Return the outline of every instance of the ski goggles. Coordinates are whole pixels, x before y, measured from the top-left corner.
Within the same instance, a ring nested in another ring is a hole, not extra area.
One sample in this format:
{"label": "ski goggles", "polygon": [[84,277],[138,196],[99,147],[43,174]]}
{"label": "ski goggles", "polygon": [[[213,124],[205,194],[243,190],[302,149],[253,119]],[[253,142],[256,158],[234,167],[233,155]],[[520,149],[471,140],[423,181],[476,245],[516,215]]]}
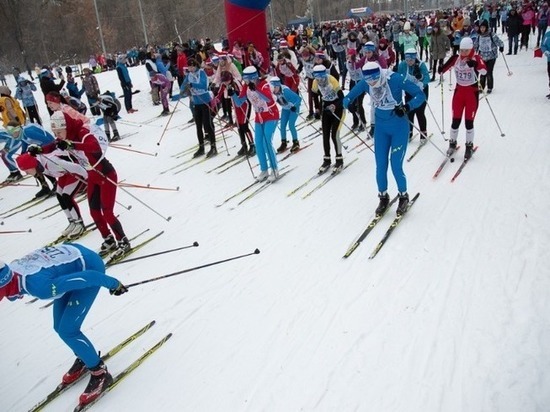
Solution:
{"label": "ski goggles", "polygon": [[417,54],[415,53],[405,53],[405,59],[408,60],[416,60],[417,56]]}
{"label": "ski goggles", "polygon": [[363,51],[366,52],[373,52],[373,54],[376,50],[376,49],[375,45],[364,45],[363,47]]}
{"label": "ski goggles", "polygon": [[381,71],[379,69],[376,69],[372,70],[364,70],[362,71],[363,75],[365,81],[370,84],[374,84],[378,82],[380,79],[381,75]]}
{"label": "ski goggles", "polygon": [[10,125],[6,126],[6,129],[9,134],[13,136],[18,136],[21,130],[21,126],[8,126]]}

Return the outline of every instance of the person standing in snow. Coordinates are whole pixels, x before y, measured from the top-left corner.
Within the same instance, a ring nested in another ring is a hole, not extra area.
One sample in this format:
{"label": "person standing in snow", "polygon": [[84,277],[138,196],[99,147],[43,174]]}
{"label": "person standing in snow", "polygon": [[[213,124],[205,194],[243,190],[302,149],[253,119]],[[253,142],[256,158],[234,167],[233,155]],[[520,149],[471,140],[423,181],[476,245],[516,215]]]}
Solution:
{"label": "person standing in snow", "polygon": [[448,60],[439,71],[441,75],[452,68],[454,69],[457,81],[456,87],[452,99],[452,120],[448,153],[449,157],[456,150],[457,146],[458,129],[464,113],[466,132],[466,139],[465,160],[469,159],[472,155],[473,151],[474,131],[474,121],[478,107],[479,99],[478,76],[487,74],[487,72],[485,64],[481,57],[475,53],[472,38],[466,37],[461,40],[459,53],[452,56]]}
{"label": "person standing in snow", "polygon": [[[278,165],[275,151],[272,144],[273,136],[275,131],[280,117],[277,105],[268,83],[264,78],[260,78],[256,66],[248,66],[243,71],[243,79],[244,85],[238,96],[235,91],[227,91],[237,107],[244,104],[247,99],[255,110],[255,131],[254,129],[256,153],[260,166],[261,173],[255,178],[260,182],[267,180],[274,183],[279,177]],[[270,175],[268,171],[268,161],[272,172]]]}
{"label": "person standing in snow", "polygon": [[133,109],[132,102],[132,87],[133,87],[126,64],[126,55],[122,54],[117,57],[117,62],[116,69],[119,80],[123,91],[125,108],[128,114],[136,112],[138,110]]}
{"label": "person standing in snow", "polygon": [[33,92],[37,91],[35,84],[22,76],[17,79],[17,85],[15,94],[15,98],[21,100],[22,104],[26,111],[30,121],[34,123],[42,124],[38,111],[36,100],[34,98]]}
{"label": "person standing in snow", "polygon": [[[407,181],[403,167],[403,163],[408,143],[409,125],[407,114],[421,106],[425,101],[425,95],[418,85],[400,74],[387,69],[382,69],[377,62],[368,62],[362,68],[364,79],[358,83],[354,87],[344,99],[343,104],[346,109],[360,95],[365,92],[369,93],[374,110],[374,133],[376,172],[376,178],[380,201],[375,213],[381,216],[387,209],[391,200],[387,191],[388,187],[387,169],[390,164],[399,192],[399,201],[397,209],[398,216],[406,212],[409,201],[407,190]],[[406,104],[402,102],[404,92],[413,97]]]}
{"label": "person standing in snow", "polygon": [[101,114],[100,108],[98,106],[97,108],[98,98],[100,94],[100,89],[96,78],[92,72],[92,70],[88,68],[84,68],[83,71],[84,76],[82,80],[83,87],[87,96],[90,108],[92,115],[97,116]]}
{"label": "person standing in snow", "polygon": [[74,382],[89,369],[91,375],[88,385],[79,398],[80,404],[87,404],[93,401],[111,384],[112,378],[92,343],[81,331],[81,327],[101,287],[107,288],[112,295],[119,296],[129,290],[117,279],[106,275],[104,262],[95,252],[78,244],[64,244],[59,246],[47,247],[32,252],[7,264],[0,260],[0,301],[4,298],[14,301],[28,295],[41,299],[54,299],[53,308],[53,328],[66,345],[71,349],[77,358],[71,368],[62,378],[62,384],[67,385]]}
{"label": "person standing in snow", "polygon": [[286,130],[288,126],[292,139],[292,146],[290,150],[291,153],[297,152],[300,148],[296,126],[296,122],[300,112],[301,97],[290,88],[283,84],[282,83],[280,77],[273,77],[269,79],[270,86],[277,102],[281,107],[280,127],[281,139],[281,144],[276,153],[283,153],[287,148]]}
{"label": "person standing in snow", "polygon": [[[549,84],[549,89],[550,87],[550,31],[547,31],[543,39],[541,44],[541,48],[543,52],[547,59],[547,69]],[[550,98],[550,93],[546,96],[549,100]]]}
{"label": "person standing in snow", "polygon": [[494,87],[494,83],[493,70],[500,50],[501,54],[504,50],[504,45],[502,41],[495,32],[490,31],[488,22],[484,20],[480,23],[479,30],[479,35],[474,42],[474,47],[485,63],[487,72],[486,74],[480,76],[480,84],[481,90],[485,90],[485,86],[487,85],[487,93],[491,93]]}

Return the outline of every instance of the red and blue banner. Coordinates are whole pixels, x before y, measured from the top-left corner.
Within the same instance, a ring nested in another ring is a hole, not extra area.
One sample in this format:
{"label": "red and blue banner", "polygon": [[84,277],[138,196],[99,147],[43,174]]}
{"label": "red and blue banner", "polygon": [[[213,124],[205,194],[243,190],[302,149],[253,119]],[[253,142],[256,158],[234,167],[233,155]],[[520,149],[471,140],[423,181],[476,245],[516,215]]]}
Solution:
{"label": "red and blue banner", "polygon": [[231,51],[235,41],[240,41],[245,48],[249,41],[253,43],[257,51],[261,53],[264,58],[264,63],[266,67],[269,63],[269,55],[267,35],[266,9],[271,0],[225,0],[225,10],[227,34]]}

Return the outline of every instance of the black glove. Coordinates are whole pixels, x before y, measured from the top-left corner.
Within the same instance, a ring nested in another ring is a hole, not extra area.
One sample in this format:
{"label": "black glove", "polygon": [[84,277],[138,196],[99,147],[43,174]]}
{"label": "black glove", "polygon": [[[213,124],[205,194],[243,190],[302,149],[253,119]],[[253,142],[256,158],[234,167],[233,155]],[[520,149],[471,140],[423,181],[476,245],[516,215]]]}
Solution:
{"label": "black glove", "polygon": [[254,91],[256,90],[256,84],[252,82],[248,84],[248,86],[249,90]]}
{"label": "black glove", "polygon": [[375,126],[374,124],[370,126],[369,135],[372,139],[374,136],[375,130]]}
{"label": "black glove", "polygon": [[473,68],[475,69],[477,66],[477,61],[472,59],[473,60],[468,60],[467,63],[468,67]]}
{"label": "black glove", "polygon": [[291,108],[290,106],[290,111],[292,112],[296,112],[297,110],[296,106],[292,106]]}
{"label": "black glove", "polygon": [[28,146],[27,151],[31,156],[35,156],[43,152],[42,147],[34,144],[32,144]]}
{"label": "black glove", "polygon": [[504,50],[504,47],[500,47],[499,50],[502,54]]}
{"label": "black glove", "polygon": [[413,74],[416,79],[421,80],[423,76],[420,70],[419,64],[415,64],[413,71]]}
{"label": "black glove", "polygon": [[398,117],[402,117],[408,113],[410,109],[410,108],[408,104],[404,104],[406,105],[398,105],[394,107],[394,111],[395,113]]}
{"label": "black glove", "polygon": [[441,66],[440,65],[437,69],[437,73],[440,74],[444,71],[443,70]]}
{"label": "black glove", "polygon": [[230,97],[234,95],[235,93],[235,89],[232,87],[228,87],[227,90],[227,95]]}
{"label": "black glove", "polygon": [[128,292],[128,288],[121,283],[119,281],[119,285],[116,288],[108,290],[111,295],[119,296],[127,292]]}
{"label": "black glove", "polygon": [[71,141],[65,140],[58,140],[56,145],[58,149],[63,150],[69,150],[73,148],[73,144]]}

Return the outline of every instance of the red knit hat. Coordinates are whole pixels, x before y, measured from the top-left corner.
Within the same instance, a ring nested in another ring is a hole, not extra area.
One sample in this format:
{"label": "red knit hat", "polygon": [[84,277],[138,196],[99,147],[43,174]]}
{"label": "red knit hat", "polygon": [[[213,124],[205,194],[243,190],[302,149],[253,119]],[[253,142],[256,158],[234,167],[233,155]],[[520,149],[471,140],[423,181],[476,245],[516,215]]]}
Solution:
{"label": "red knit hat", "polygon": [[25,171],[25,170],[36,169],[38,164],[38,160],[34,157],[32,156],[28,153],[24,153],[16,158],[16,162],[20,170]]}

